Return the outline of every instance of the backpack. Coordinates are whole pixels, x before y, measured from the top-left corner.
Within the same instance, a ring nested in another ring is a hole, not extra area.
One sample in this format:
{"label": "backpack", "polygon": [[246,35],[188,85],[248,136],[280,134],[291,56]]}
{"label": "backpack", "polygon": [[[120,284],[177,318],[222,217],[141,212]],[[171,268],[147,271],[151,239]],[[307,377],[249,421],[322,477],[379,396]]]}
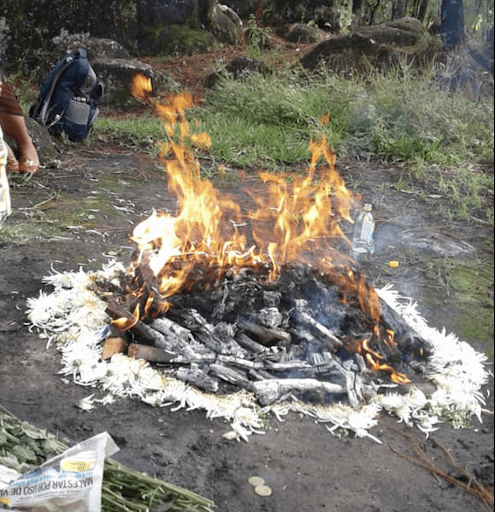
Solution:
{"label": "backpack", "polygon": [[81,48],[74,52],[64,54],[53,68],[41,86],[38,100],[30,107],[29,116],[42,125],[46,126],[51,135],[59,136],[65,133],[71,141],[80,141],[87,137],[99,113],[98,102],[103,91],[102,84],[88,61],[86,50]]}

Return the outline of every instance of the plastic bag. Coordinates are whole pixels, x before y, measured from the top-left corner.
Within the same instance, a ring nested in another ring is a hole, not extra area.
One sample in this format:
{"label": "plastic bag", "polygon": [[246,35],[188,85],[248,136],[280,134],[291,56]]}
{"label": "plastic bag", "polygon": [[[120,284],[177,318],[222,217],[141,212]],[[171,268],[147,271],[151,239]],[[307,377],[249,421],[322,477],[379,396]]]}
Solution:
{"label": "plastic bag", "polygon": [[[7,154],[7,149],[3,140],[3,135],[0,127],[0,228],[1,228],[5,220],[11,213],[11,206],[10,193],[6,170]],[[1,89],[1,83],[0,86]]]}
{"label": "plastic bag", "polygon": [[111,456],[119,450],[112,438],[104,432],[69,449],[62,454],[49,460],[37,469],[29,472],[10,482],[7,488],[0,488],[0,501],[23,512],[101,512],[101,493],[105,458]]}

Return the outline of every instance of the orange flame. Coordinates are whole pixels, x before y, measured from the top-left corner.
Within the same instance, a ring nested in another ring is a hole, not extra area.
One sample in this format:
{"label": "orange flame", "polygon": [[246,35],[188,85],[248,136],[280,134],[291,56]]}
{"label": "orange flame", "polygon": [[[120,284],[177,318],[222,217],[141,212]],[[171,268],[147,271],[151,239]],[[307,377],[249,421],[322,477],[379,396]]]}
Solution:
{"label": "orange flame", "polygon": [[[155,106],[163,120],[166,138],[160,145],[160,154],[164,162],[170,191],[176,195],[179,205],[175,215],[165,212],[155,212],[147,219],[135,227],[131,239],[139,246],[140,256],[128,271],[133,274],[144,256],[157,279],[160,288],[141,301],[142,307],[134,312],[134,316],[145,318],[152,307],[156,308],[155,298],[159,295],[159,308],[165,312],[170,305],[167,300],[175,294],[194,285],[194,273],[199,263],[208,270],[213,286],[227,270],[236,272],[244,267],[262,264],[271,265],[270,280],[277,280],[282,265],[293,262],[306,262],[318,265],[326,273],[349,259],[334,249],[337,242],[349,243],[340,226],[342,219],[352,222],[350,214],[358,199],[346,187],[343,179],[335,169],[335,156],[323,134],[312,140],[309,147],[311,157],[306,176],[262,173],[260,177],[266,185],[266,193],[248,191],[257,207],[255,211],[244,215],[239,205],[233,198],[216,190],[210,181],[202,178],[196,152],[210,148],[211,141],[208,135],[192,129],[184,112],[192,106],[192,97],[187,94],[178,94]],[[363,277],[350,271],[329,273],[341,292],[343,302],[359,306],[368,320],[374,339],[386,339],[385,343],[394,344],[393,333],[382,334],[380,327],[380,301],[374,289],[368,285]],[[393,380],[401,383],[408,379],[383,362],[383,356],[370,348],[370,339],[357,343],[357,347],[373,370],[388,372]],[[141,78],[136,78],[133,88],[145,98],[149,97],[151,85]],[[239,229],[244,226],[250,226],[246,233]],[[328,122],[327,115],[321,121]]]}
{"label": "orange flame", "polygon": [[145,99],[150,99],[152,92],[152,86],[151,79],[141,74],[136,74],[133,78],[130,91],[132,96],[136,98]]}

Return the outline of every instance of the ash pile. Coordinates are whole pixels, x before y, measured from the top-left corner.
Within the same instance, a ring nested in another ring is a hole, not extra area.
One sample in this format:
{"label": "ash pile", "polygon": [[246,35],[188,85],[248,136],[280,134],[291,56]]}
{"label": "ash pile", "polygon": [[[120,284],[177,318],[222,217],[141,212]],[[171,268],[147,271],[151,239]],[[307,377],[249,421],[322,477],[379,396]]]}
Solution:
{"label": "ash pile", "polygon": [[99,292],[107,305],[107,311],[124,342],[124,350],[129,356],[158,365],[163,373],[210,393],[229,393],[241,388],[252,392],[261,406],[292,400],[323,404],[345,402],[356,408],[384,388],[419,381],[425,371],[428,354],[428,344],[407,325],[400,315],[379,298],[364,276],[343,266],[324,271],[308,264],[286,264],[280,268],[276,279],[272,278],[270,265],[261,264],[239,268],[233,267],[222,268],[196,262],[190,271],[186,283],[177,293],[165,299],[161,296],[157,281],[143,258],[132,273],[122,273],[117,280],[98,282]]}

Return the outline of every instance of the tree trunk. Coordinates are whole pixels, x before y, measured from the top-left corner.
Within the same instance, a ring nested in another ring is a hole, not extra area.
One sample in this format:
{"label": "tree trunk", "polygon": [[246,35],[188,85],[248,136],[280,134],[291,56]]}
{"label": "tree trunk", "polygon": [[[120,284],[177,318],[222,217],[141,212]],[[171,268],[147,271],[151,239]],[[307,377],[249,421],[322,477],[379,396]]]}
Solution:
{"label": "tree trunk", "polygon": [[408,0],[395,0],[392,7],[392,20],[395,20],[404,17],[406,13],[407,1]]}
{"label": "tree trunk", "polygon": [[429,0],[421,0],[419,4],[418,10],[416,15],[417,19],[421,21],[422,23],[425,20],[427,11],[428,5]]}
{"label": "tree trunk", "polygon": [[461,44],[462,44],[465,38],[465,30],[464,9],[463,0],[441,0],[440,9],[440,16],[441,20],[440,31],[440,35],[447,48],[452,48]]}

